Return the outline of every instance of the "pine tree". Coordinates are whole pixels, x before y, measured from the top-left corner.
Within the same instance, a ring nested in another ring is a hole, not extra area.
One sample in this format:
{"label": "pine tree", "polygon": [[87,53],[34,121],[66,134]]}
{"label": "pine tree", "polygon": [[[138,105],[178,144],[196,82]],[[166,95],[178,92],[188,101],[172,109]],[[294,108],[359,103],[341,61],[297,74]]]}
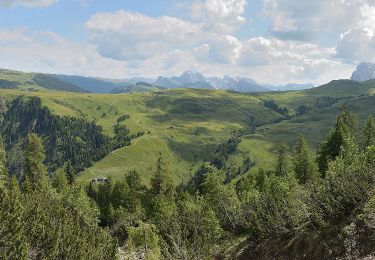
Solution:
{"label": "pine tree", "polygon": [[5,164],[6,155],[4,145],[3,140],[0,134],[0,182],[4,183],[6,180],[8,175],[7,172]]}
{"label": "pine tree", "polygon": [[169,170],[168,165],[164,159],[161,154],[157,161],[156,168],[154,172],[154,174],[151,180],[151,193],[154,195],[164,195],[169,194],[173,191],[173,186],[172,181],[170,177],[171,174]]}
{"label": "pine tree", "polygon": [[76,175],[75,171],[71,162],[69,160],[64,166],[64,171],[66,175],[67,181],[68,179],[68,184],[71,185],[74,183]]}
{"label": "pine tree", "polygon": [[0,185],[0,255],[0,259],[27,259],[28,252],[28,248],[24,231],[23,226],[22,220],[23,208],[21,202],[21,194],[18,185],[17,181],[14,176],[6,185]]}
{"label": "pine tree", "polygon": [[351,113],[345,104],[341,109],[341,111],[337,117],[335,126],[329,133],[325,140],[321,143],[320,148],[318,154],[317,161],[320,173],[321,173],[322,177],[325,177],[325,174],[328,168],[328,162],[334,160],[341,152],[345,145],[349,143],[348,141],[349,139],[351,143],[356,138],[354,137],[356,126],[356,121],[355,116]]}
{"label": "pine tree", "polygon": [[371,116],[370,116],[367,121],[365,126],[362,131],[362,145],[363,149],[364,149],[370,146],[375,145],[375,122],[373,117]]}
{"label": "pine tree", "polygon": [[47,178],[45,166],[42,164],[45,158],[45,154],[43,145],[41,139],[35,134],[29,134],[26,148],[25,152],[24,183],[24,188],[26,192],[35,191],[40,191],[44,190],[47,186],[48,182],[47,183]]}
{"label": "pine tree", "polygon": [[204,181],[201,186],[202,186],[203,195],[215,211],[223,226],[229,229],[236,229],[239,217],[239,201],[236,193],[232,186],[224,184],[224,176],[223,172],[219,171],[215,171],[205,175]]}
{"label": "pine tree", "polygon": [[310,149],[304,137],[300,136],[297,141],[295,149],[294,158],[293,157],[294,170],[296,177],[299,181],[301,184],[305,184],[314,179],[316,175],[317,169]]}
{"label": "pine tree", "polygon": [[266,187],[267,179],[267,175],[263,167],[261,166],[260,166],[255,177],[255,184],[256,186],[259,191],[264,191]]}
{"label": "pine tree", "polygon": [[53,174],[52,179],[52,187],[56,189],[59,193],[60,192],[64,191],[68,189],[68,181],[65,172],[61,169],[59,169]]}
{"label": "pine tree", "polygon": [[288,152],[288,148],[285,143],[281,143],[278,150],[278,154],[276,162],[275,173],[276,176],[286,176],[288,172]]}
{"label": "pine tree", "polygon": [[129,199],[128,203],[126,207],[128,211],[133,213],[137,211],[141,208],[141,200],[143,192],[145,188],[142,184],[141,179],[138,173],[134,170],[132,170],[126,175],[125,179],[127,184],[129,188]]}

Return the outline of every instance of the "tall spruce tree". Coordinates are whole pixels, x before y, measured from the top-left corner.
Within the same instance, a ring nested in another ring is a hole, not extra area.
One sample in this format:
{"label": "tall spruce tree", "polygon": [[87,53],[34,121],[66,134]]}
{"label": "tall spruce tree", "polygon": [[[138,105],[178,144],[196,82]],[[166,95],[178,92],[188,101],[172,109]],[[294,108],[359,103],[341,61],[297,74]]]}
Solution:
{"label": "tall spruce tree", "polygon": [[164,156],[160,155],[157,161],[156,168],[153,176],[151,179],[151,193],[156,196],[157,195],[163,195],[170,194],[173,190],[173,184],[171,178],[171,174],[167,163],[163,157]]}
{"label": "tall spruce tree", "polygon": [[29,134],[26,148],[24,153],[25,155],[24,180],[24,188],[26,192],[35,191],[41,191],[46,188],[48,183],[47,178],[46,170],[43,162],[45,158],[45,153],[43,145],[41,139],[35,134]]}
{"label": "tall spruce tree", "polygon": [[7,172],[6,168],[5,163],[6,156],[5,149],[2,137],[1,138],[1,134],[0,137],[0,182],[2,182],[6,181],[8,175]]}
{"label": "tall spruce tree", "polygon": [[373,117],[371,116],[370,116],[367,121],[365,126],[362,131],[362,148],[364,149],[370,146],[375,145],[375,122]]}
{"label": "tall spruce tree", "polygon": [[275,174],[277,176],[286,176],[288,172],[288,168],[289,164],[288,159],[288,148],[286,144],[284,143],[283,143],[279,145],[278,154],[276,161]]}
{"label": "tall spruce tree", "polygon": [[14,176],[13,178],[8,180],[8,183],[0,185],[0,255],[0,259],[27,259],[28,253],[28,247],[23,227],[22,219],[23,209],[21,202],[21,194],[18,185],[17,181]]}
{"label": "tall spruce tree", "polygon": [[68,184],[71,185],[74,183],[76,175],[74,168],[71,162],[69,160],[66,164],[65,162],[64,169],[64,171],[66,175],[67,181],[68,179]]}
{"label": "tall spruce tree", "polygon": [[294,171],[297,179],[298,179],[301,184],[305,184],[311,181],[316,177],[317,169],[313,158],[312,153],[304,137],[300,135],[296,143],[295,150],[293,158]]}
{"label": "tall spruce tree", "polygon": [[324,178],[328,167],[328,162],[333,160],[341,154],[342,149],[354,140],[355,140],[356,120],[355,116],[350,112],[349,108],[345,105],[343,105],[339,114],[336,119],[335,127],[330,131],[328,135],[325,139],[321,144],[318,153],[317,161],[320,173]]}

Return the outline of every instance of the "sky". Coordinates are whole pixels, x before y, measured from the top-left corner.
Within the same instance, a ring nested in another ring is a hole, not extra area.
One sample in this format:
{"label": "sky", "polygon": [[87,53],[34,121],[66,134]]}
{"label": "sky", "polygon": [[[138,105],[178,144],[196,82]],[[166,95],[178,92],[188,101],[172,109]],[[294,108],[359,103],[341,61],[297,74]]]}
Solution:
{"label": "sky", "polygon": [[349,78],[358,63],[363,62],[375,62],[375,0],[189,0],[0,0],[0,67],[21,71],[69,74],[113,78],[125,78],[139,76],[150,77],[178,75],[187,70],[200,72],[208,76],[222,76],[227,75],[248,77],[265,84],[308,83],[319,85],[334,79]]}

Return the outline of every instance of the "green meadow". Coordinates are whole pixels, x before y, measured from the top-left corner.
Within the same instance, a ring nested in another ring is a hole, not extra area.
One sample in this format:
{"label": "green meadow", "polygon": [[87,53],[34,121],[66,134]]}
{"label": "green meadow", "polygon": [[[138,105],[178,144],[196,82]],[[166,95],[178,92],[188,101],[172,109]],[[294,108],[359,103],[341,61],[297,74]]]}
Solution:
{"label": "green meadow", "polygon": [[[352,86],[346,81],[334,81],[329,84],[311,90],[246,94],[230,91],[195,89],[174,89],[162,91],[122,94],[100,94],[53,91],[42,89],[35,91],[10,90],[2,89],[0,95],[9,100],[19,95],[40,97],[44,105],[57,115],[79,117],[95,122],[102,127],[105,133],[112,136],[114,127],[121,116],[126,116],[126,120],[119,122],[129,128],[131,134],[143,133],[143,135],[132,140],[131,145],[114,151],[91,167],[82,172],[79,178],[83,181],[88,181],[96,177],[109,177],[120,180],[126,172],[132,169],[139,171],[146,184],[152,174],[155,163],[160,154],[166,157],[176,183],[188,181],[198,168],[215,150],[218,145],[236,134],[241,135],[241,141],[236,152],[228,159],[228,166],[240,165],[248,156],[257,166],[249,171],[253,171],[260,165],[272,167],[274,158],[273,157],[279,143],[284,142],[292,149],[298,135],[303,134],[315,150],[330,128],[343,103],[347,104],[358,117],[360,127],[369,115],[375,113],[375,97],[371,96],[373,82],[358,86],[355,82]],[[273,100],[277,105],[288,109],[288,118],[263,104],[267,100]],[[321,108],[316,105],[319,98],[328,96],[332,97],[334,92],[335,102]],[[254,119],[258,125],[254,133],[248,131],[250,118]],[[302,105],[309,107],[309,111],[301,115],[297,115],[297,108]]]}

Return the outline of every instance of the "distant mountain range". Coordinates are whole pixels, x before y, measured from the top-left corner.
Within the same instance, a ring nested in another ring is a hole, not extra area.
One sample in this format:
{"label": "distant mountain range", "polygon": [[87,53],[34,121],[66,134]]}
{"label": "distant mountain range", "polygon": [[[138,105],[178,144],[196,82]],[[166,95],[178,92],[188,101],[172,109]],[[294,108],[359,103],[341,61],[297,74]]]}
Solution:
{"label": "distant mountain range", "polygon": [[357,66],[356,71],[354,71],[350,79],[354,81],[362,82],[365,81],[373,79],[375,79],[375,64],[369,63],[361,63]]}
{"label": "distant mountain range", "polygon": [[[275,91],[298,90],[313,88],[314,84],[303,84],[271,85],[263,85],[258,83],[250,78],[225,76],[221,78],[219,77],[206,77],[198,72],[187,71],[178,76],[169,77],[159,76],[156,80],[143,77],[139,77],[120,79],[97,78],[72,75],[51,75],[57,78],[64,81],[75,85],[87,91],[97,93],[122,93],[137,92],[154,91],[155,89],[172,88],[191,88],[214,89],[218,89],[231,90],[239,92],[260,92]],[[150,84],[153,86],[147,85],[144,84]]]}
{"label": "distant mountain range", "polygon": [[[93,77],[89,77],[74,75],[53,74],[31,73],[26,73],[8,70],[0,70],[0,88],[43,88],[76,92],[109,93],[122,93],[141,92],[158,91],[170,88],[193,88],[230,90],[240,92],[263,92],[272,91],[301,90],[315,87],[311,84],[291,84],[275,86],[269,85],[263,85],[258,83],[250,78],[225,76],[221,78],[219,77],[206,77],[200,73],[188,71],[183,73],[179,76],[167,77],[160,76],[156,80],[143,77],[139,77],[120,79],[112,79]],[[10,81],[12,73],[29,79],[22,83]]]}
{"label": "distant mountain range", "polygon": [[264,92],[269,91],[292,90],[298,90],[312,88],[315,86],[312,84],[291,84],[276,86],[268,85],[264,85],[260,84],[253,80],[249,78],[241,77],[236,77],[224,76],[223,78],[217,77],[206,77],[200,73],[196,72],[187,71],[179,76],[170,77],[170,78],[161,76],[156,80],[154,84],[168,88],[195,88],[218,89],[223,89],[236,91],[241,92]]}

